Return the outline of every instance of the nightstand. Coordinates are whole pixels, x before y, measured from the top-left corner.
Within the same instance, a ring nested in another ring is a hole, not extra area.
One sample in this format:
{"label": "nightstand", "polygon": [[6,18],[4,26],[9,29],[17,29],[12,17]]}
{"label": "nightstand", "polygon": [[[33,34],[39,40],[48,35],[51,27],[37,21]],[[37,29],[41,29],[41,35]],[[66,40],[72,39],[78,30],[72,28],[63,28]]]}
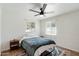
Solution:
{"label": "nightstand", "polygon": [[10,43],[10,50],[18,49],[19,47],[19,40],[15,39],[13,40],[11,40]]}

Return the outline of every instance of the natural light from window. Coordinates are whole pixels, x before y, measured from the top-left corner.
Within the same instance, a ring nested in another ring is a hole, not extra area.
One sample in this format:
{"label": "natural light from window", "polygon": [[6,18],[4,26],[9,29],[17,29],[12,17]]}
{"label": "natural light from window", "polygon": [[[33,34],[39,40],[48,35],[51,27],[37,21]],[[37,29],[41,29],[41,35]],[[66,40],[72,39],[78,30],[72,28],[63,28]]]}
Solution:
{"label": "natural light from window", "polygon": [[46,22],[46,32],[45,30],[46,35],[56,35],[56,31],[57,32],[55,23],[54,23],[50,21],[48,22]]}

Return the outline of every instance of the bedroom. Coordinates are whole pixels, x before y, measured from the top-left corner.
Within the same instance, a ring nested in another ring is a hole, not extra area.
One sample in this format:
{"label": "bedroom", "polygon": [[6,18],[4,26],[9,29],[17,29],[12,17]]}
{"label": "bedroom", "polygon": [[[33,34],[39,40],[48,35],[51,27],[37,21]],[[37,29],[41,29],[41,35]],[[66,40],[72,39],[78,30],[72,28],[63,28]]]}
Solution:
{"label": "bedroom", "polygon": [[[46,39],[48,38],[54,41],[55,41],[55,42],[57,46],[65,48],[71,50],[69,51],[73,51],[78,52],[73,54],[79,55],[79,45],[78,47],[79,41],[79,3],[46,3],[47,5],[45,9],[45,12],[49,12],[49,14],[44,14],[44,16],[39,15],[37,16],[33,16],[39,13],[33,12],[30,10],[28,9],[32,9],[37,11],[41,11],[40,8],[43,7],[43,3],[3,3],[5,4],[0,4],[0,20],[1,18],[0,22],[1,26],[0,24],[1,29],[0,42],[0,51],[2,56],[7,55],[11,55],[12,52],[8,51],[12,48],[10,46],[11,40],[13,43],[13,40],[18,41],[16,40],[22,41],[20,40],[24,38],[28,37],[26,38],[39,37],[46,38]],[[24,52],[25,52],[23,49],[21,53],[18,53],[22,50],[18,50],[18,51],[17,53],[17,49],[14,48],[16,54],[13,53],[14,56],[20,55]],[[70,53],[68,50],[68,55],[70,55]],[[53,27],[50,26],[52,23]],[[12,51],[14,52],[13,49]],[[24,53],[23,55],[25,55]]]}

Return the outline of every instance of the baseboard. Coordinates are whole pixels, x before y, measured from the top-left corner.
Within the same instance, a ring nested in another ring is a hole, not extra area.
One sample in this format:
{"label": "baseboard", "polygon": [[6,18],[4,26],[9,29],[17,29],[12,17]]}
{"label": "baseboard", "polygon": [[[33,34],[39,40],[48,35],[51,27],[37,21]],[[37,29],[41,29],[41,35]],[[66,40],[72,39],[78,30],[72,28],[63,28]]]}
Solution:
{"label": "baseboard", "polygon": [[72,49],[59,46],[57,47],[59,47],[69,51],[71,51],[79,54],[79,51],[76,51]]}

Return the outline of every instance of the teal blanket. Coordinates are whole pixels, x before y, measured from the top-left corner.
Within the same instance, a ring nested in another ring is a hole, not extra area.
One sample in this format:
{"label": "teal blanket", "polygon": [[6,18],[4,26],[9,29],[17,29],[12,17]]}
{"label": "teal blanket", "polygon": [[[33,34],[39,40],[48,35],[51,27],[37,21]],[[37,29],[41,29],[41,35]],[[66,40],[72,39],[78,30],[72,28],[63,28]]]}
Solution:
{"label": "teal blanket", "polygon": [[35,37],[33,38],[31,38],[22,40],[21,45],[26,51],[28,54],[28,55],[33,56],[36,50],[37,49],[41,46],[52,44],[56,44],[55,43],[54,41],[47,38]]}

